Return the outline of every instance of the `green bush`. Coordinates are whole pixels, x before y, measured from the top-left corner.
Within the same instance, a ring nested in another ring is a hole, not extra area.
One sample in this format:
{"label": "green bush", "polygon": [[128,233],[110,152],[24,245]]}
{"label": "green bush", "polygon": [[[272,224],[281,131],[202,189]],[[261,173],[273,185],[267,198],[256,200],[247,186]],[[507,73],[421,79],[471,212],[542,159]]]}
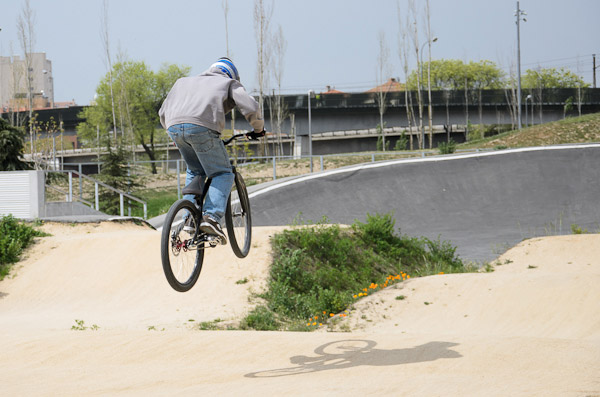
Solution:
{"label": "green bush", "polygon": [[339,313],[349,307],[354,300],[353,295],[372,283],[381,283],[389,276],[403,272],[416,275],[461,272],[468,270],[455,253],[456,249],[447,242],[396,235],[394,231],[394,220],[391,214],[379,215],[367,215],[366,223],[357,221],[349,228],[342,228],[338,225],[325,225],[326,220],[315,225],[287,230],[275,235],[272,239],[274,258],[271,268],[267,291],[260,296],[267,302],[250,314],[244,321],[244,327],[259,329],[272,329],[278,323],[277,327],[300,330],[308,317],[318,313]]}
{"label": "green bush", "polygon": [[453,140],[451,139],[447,142],[440,142],[438,145],[438,149],[440,154],[450,154],[455,152],[457,143]]}
{"label": "green bush", "polygon": [[395,147],[394,145],[394,150],[399,151],[403,151],[407,149],[407,146],[409,142],[409,138],[406,136],[404,132],[403,131],[401,135],[396,142]]}
{"label": "green bush", "polygon": [[0,217],[0,280],[4,278],[8,273],[10,269],[10,265],[17,262],[24,249],[29,246],[35,237],[44,235],[43,233],[36,230],[31,227],[17,221],[12,215]]}
{"label": "green bush", "polygon": [[278,330],[279,325],[275,317],[274,313],[263,306],[257,306],[242,322],[240,328],[243,329],[251,329],[268,331],[269,330]]}

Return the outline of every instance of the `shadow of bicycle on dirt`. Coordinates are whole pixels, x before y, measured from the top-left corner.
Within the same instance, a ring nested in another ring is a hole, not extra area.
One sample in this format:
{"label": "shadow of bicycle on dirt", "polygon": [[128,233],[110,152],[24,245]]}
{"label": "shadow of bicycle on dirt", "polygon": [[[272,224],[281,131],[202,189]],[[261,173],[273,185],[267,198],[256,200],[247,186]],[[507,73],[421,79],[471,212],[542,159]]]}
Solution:
{"label": "shadow of bicycle on dirt", "polygon": [[253,378],[280,377],[361,366],[388,366],[433,361],[440,359],[463,357],[457,352],[450,349],[458,343],[444,342],[431,342],[411,348],[395,349],[375,349],[377,342],[370,340],[354,340],[335,341],[319,346],[314,350],[315,356],[306,356],[302,355],[290,357],[290,362],[295,365],[291,367],[260,371],[247,374],[244,377]]}

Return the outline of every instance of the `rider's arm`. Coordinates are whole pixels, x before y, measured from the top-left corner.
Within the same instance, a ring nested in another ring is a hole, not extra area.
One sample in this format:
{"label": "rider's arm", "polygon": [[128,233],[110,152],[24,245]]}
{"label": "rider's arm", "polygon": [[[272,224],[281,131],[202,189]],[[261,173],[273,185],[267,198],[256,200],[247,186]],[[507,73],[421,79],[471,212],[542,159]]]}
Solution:
{"label": "rider's arm", "polygon": [[264,122],[261,118],[259,106],[255,99],[248,94],[243,86],[238,81],[233,81],[231,88],[231,96],[240,111],[256,132],[260,132],[264,130]]}

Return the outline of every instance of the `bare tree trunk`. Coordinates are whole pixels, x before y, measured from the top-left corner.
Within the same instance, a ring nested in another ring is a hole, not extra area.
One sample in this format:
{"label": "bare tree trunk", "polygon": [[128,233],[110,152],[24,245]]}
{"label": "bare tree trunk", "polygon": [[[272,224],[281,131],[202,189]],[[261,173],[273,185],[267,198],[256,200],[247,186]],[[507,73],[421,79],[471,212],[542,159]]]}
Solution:
{"label": "bare tree trunk", "polygon": [[[268,73],[267,72],[268,68],[270,51],[268,51],[268,45],[270,26],[270,20],[273,11],[273,7],[265,7],[264,0],[255,0],[254,5],[254,27],[257,45],[257,69],[259,88],[259,105],[262,118],[264,119],[264,93],[267,88]],[[266,155],[266,136],[261,139],[262,143],[261,147],[262,151],[262,155]]]}
{"label": "bare tree trunk", "polygon": [[417,19],[417,12],[416,12],[414,0],[409,0],[409,12],[411,13],[413,20],[413,27],[410,31],[411,36],[416,58],[417,70],[416,77],[417,75],[417,93],[419,117],[419,143],[420,149],[425,149],[424,140],[423,117],[423,102],[421,86],[420,71],[422,66],[420,62],[419,53],[420,48],[419,47],[418,28]]}
{"label": "bare tree trunk", "polygon": [[22,50],[24,55],[25,71],[28,105],[29,130],[30,136],[30,147],[32,159],[37,170],[38,164],[35,157],[33,121],[33,89],[32,85],[33,81],[33,64],[32,60],[35,41],[35,34],[34,30],[35,20],[35,12],[31,9],[29,0],[25,0],[23,7],[17,21],[17,29]]}
{"label": "bare tree trunk", "polygon": [[478,90],[478,108],[479,118],[480,138],[482,138],[483,140],[485,132],[483,127],[482,102],[482,90],[480,87]]}
{"label": "bare tree trunk", "polygon": [[281,93],[284,65],[284,58],[287,47],[287,43],[284,37],[282,28],[280,25],[272,39],[274,60],[272,67],[273,75],[277,85],[277,92],[274,96],[275,104],[275,126],[274,131],[277,135],[277,140],[279,148],[279,152],[283,155],[282,132],[282,124],[286,117],[286,111]]}
{"label": "bare tree trunk", "polygon": [[295,153],[296,132],[295,123],[295,114],[291,113],[289,116],[290,120],[290,129],[291,137],[290,154],[294,159],[296,158]]}
{"label": "bare tree trunk", "polygon": [[411,119],[412,115],[412,97],[409,90],[409,87],[407,86],[409,73],[408,72],[408,57],[409,53],[407,36],[410,28],[409,14],[408,13],[405,22],[402,20],[399,2],[397,2],[397,10],[399,29],[399,43],[398,52],[404,73],[405,81],[405,107],[409,134],[410,150],[414,149],[412,125]]}
{"label": "bare tree trunk", "polygon": [[[579,117],[581,117],[581,112],[583,97],[581,82],[578,82],[577,89],[577,105]],[[580,64],[579,55],[577,58],[577,74],[581,76]],[[594,69],[594,75],[595,73],[595,67]]]}
{"label": "bare tree trunk", "polygon": [[449,144],[450,140],[451,128],[450,124],[449,107],[449,103],[450,93],[448,89],[446,88],[444,92],[445,101],[446,107],[446,119],[447,137],[447,141]]}
{"label": "bare tree trunk", "polygon": [[508,106],[510,118],[511,118],[511,129],[515,130],[514,129],[514,116],[512,106],[512,104],[509,92],[510,89],[509,88],[505,88],[504,91]]}
{"label": "bare tree trunk", "polygon": [[228,15],[229,9],[228,4],[228,0],[222,0],[222,6],[224,14],[225,22],[225,28],[226,48],[226,55],[229,59],[230,57],[229,45],[228,38]]}
{"label": "bare tree trunk", "polygon": [[465,125],[466,123],[465,130],[465,141],[468,141],[469,125],[469,111],[468,106],[469,108],[468,91],[468,80],[465,76]]}
{"label": "bare tree trunk", "polygon": [[377,84],[379,88],[376,94],[380,117],[380,126],[382,138],[382,150],[386,151],[385,133],[384,128],[383,115],[386,109],[386,97],[390,86],[384,88],[380,87],[386,82],[390,67],[389,64],[389,50],[386,43],[384,30],[383,30],[378,33],[379,49],[377,75]]}
{"label": "bare tree trunk", "polygon": [[433,38],[431,33],[430,12],[430,4],[429,0],[427,0],[426,5],[427,30],[428,46],[428,65],[427,69],[428,81],[428,108],[429,130],[429,148],[432,149],[433,125],[431,89],[431,46]]}
{"label": "bare tree trunk", "polygon": [[109,82],[111,101],[112,112],[113,122],[113,137],[116,143],[117,136],[116,129],[116,119],[113,86],[112,67],[112,63],[110,53],[110,44],[108,28],[108,0],[103,0],[101,19],[101,35],[105,58],[106,66],[108,70],[109,76]]}
{"label": "bare tree trunk", "polygon": [[577,102],[578,114],[580,118],[582,114],[581,110],[582,108],[583,95],[582,90],[581,83],[579,83],[577,89]]}
{"label": "bare tree trunk", "polygon": [[[232,56],[229,49],[228,30],[228,15],[229,9],[228,4],[228,0],[222,0],[222,6],[224,14],[225,26],[226,48],[226,57],[231,58]],[[231,127],[232,135],[235,135],[235,118],[236,114],[235,108],[231,110]],[[232,144],[234,149],[232,149],[234,161],[234,165],[237,165],[238,150],[237,149],[237,141],[233,140]]]}
{"label": "bare tree trunk", "polygon": [[[416,123],[413,122],[415,117],[411,92],[407,90],[406,92],[406,96],[408,99],[408,101],[406,105],[407,107],[406,112],[407,110],[408,125],[410,136],[409,141],[410,139],[410,150],[414,150],[413,124],[414,125],[416,126]],[[419,142],[419,138],[417,138],[417,143]]]}

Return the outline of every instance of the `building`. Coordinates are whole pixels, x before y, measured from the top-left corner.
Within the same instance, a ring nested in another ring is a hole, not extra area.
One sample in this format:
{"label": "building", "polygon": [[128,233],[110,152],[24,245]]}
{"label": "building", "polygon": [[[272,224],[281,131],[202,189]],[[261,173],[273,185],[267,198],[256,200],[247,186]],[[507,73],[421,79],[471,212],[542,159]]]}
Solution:
{"label": "building", "polygon": [[[26,60],[16,55],[11,57],[6,57],[0,56],[0,104],[1,112],[10,112],[28,109],[28,94],[27,79]],[[31,53],[31,65],[30,76],[32,84],[33,109],[54,107],[54,92],[51,61],[47,59],[45,53]]]}
{"label": "building", "polygon": [[384,93],[393,92],[405,91],[405,86],[394,78],[390,78],[388,81],[382,84],[367,91],[366,90],[367,93],[386,92]]}

